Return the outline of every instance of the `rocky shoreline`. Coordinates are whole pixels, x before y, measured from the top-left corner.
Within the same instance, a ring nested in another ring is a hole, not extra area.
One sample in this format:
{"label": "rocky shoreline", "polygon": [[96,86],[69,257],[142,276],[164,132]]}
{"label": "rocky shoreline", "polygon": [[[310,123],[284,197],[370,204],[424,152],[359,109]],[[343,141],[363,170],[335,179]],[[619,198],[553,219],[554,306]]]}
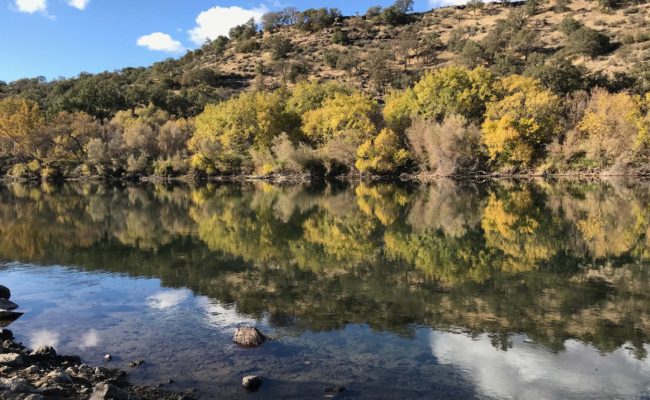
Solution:
{"label": "rocky shoreline", "polygon": [[192,394],[174,393],[165,391],[159,388],[132,385],[128,382],[126,373],[122,370],[90,366],[82,363],[80,357],[58,355],[52,347],[42,347],[32,351],[16,341],[11,331],[1,328],[0,335],[2,342],[0,349],[0,400],[80,399],[88,400],[189,400],[193,399]]}
{"label": "rocky shoreline", "polygon": [[[15,340],[13,332],[4,328],[23,314],[15,310],[20,307],[11,301],[11,291],[7,287],[0,285],[0,400],[42,400],[46,399],[121,400],[192,400],[192,395],[167,392],[153,387],[131,385],[127,379],[127,374],[122,370],[84,365],[78,356],[59,356],[54,348],[47,346],[31,350]],[[141,362],[132,367],[140,366]]]}

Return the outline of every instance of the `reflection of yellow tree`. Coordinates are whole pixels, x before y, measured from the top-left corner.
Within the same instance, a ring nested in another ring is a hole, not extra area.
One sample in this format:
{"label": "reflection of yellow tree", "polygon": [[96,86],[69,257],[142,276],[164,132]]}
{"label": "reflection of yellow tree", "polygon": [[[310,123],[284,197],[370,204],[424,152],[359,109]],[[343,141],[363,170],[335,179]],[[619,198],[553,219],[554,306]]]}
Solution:
{"label": "reflection of yellow tree", "polygon": [[540,262],[548,260],[556,254],[561,248],[564,235],[557,224],[556,217],[546,210],[542,201],[538,198],[542,193],[531,193],[530,189],[524,188],[513,188],[509,190],[491,194],[485,207],[482,225],[487,246],[502,251],[504,256],[501,261],[501,268],[506,271],[523,272],[536,269]]}
{"label": "reflection of yellow tree", "polygon": [[648,198],[648,191],[645,187],[628,188],[624,185],[613,182],[596,185],[583,186],[580,192],[576,190],[577,185],[573,185],[573,193],[579,193],[580,196],[571,195],[567,190],[555,190],[555,207],[560,209],[567,220],[574,225],[585,247],[593,258],[619,257],[635,250],[641,256],[648,257],[647,249],[649,244],[647,233],[650,228],[650,211],[647,206]]}
{"label": "reflection of yellow tree", "polygon": [[494,259],[491,250],[484,247],[480,237],[475,234],[469,234],[461,238],[446,237],[443,232],[412,233],[387,232],[384,238],[387,256],[394,260],[402,260],[427,274],[430,278],[449,283],[459,282],[468,280],[482,282],[490,278],[493,273],[492,267]]}
{"label": "reflection of yellow tree", "polygon": [[382,184],[369,186],[369,185],[362,183],[356,187],[355,191],[357,198],[357,205],[362,212],[370,217],[376,217],[383,225],[387,226],[393,223],[398,218],[400,210],[409,202],[408,196],[404,190],[393,185]]}
{"label": "reflection of yellow tree", "polygon": [[304,223],[304,240],[308,243],[320,246],[324,254],[333,259],[348,265],[374,261],[378,253],[378,244],[371,239],[377,228],[377,222],[360,214],[350,215],[344,218],[334,217],[321,212],[314,215]]}

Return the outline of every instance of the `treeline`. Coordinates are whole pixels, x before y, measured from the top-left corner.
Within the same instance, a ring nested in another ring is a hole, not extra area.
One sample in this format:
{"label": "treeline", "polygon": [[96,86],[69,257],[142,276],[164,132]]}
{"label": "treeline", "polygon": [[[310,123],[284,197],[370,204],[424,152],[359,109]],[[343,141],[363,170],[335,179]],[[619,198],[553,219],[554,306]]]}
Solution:
{"label": "treeline", "polygon": [[470,68],[450,66],[428,72],[412,88],[391,92],[380,102],[354,89],[332,82],[303,81],[290,90],[283,88],[269,92],[251,91],[206,107],[196,118],[178,118],[152,105],[119,112],[110,119],[98,119],[84,112],[62,112],[52,116],[42,113],[37,102],[11,96],[0,101],[0,161],[3,173],[16,178],[42,178],[100,176],[186,175],[295,174],[334,175],[353,173],[396,176],[400,174],[459,175],[490,172],[497,173],[646,173],[650,138],[650,96],[614,93],[597,88],[590,92],[576,91],[562,97],[534,78],[516,75],[499,78],[484,67]]}

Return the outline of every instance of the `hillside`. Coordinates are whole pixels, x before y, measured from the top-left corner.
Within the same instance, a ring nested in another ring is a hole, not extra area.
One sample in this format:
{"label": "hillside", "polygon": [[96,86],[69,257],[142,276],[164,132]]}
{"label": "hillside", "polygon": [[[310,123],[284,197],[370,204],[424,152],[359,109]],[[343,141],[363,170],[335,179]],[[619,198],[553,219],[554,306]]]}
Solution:
{"label": "hillside", "polygon": [[411,0],[398,0],[392,7],[370,9],[365,16],[343,17],[337,9],[283,10],[264,15],[260,28],[254,21],[232,28],[229,37],[219,37],[177,59],[170,59],[145,68],[133,68],[52,81],[36,78],[0,84],[0,174],[16,178],[183,176],[286,175],[314,176],[348,174],[395,176],[405,173],[420,176],[490,173],[503,174],[650,174],[650,26],[650,4],[610,1],[528,0],[523,3],[486,4],[479,0],[471,0],[466,6],[437,9],[427,13],[411,13]]}
{"label": "hillside", "polygon": [[[494,34],[499,21],[522,17],[517,14],[526,13],[526,3],[516,3],[505,6],[491,2],[478,11],[467,7],[447,7],[412,15],[412,22],[397,27],[363,16],[346,18],[332,27],[315,32],[306,32],[294,27],[284,27],[274,32],[264,32],[256,40],[261,49],[246,53],[238,52],[236,45],[232,45],[221,55],[210,54],[207,48],[193,64],[193,68],[210,68],[227,73],[244,73],[253,81],[259,65],[267,66],[264,84],[268,87],[278,87],[284,83],[283,76],[271,67],[279,61],[273,59],[273,52],[264,45],[279,37],[290,39],[293,49],[285,55],[292,65],[305,65],[305,75],[322,80],[334,79],[347,82],[372,94],[378,90],[372,85],[373,69],[371,62],[380,58],[389,66],[386,81],[394,86],[403,86],[409,83],[403,76],[418,76],[423,70],[455,63],[468,64],[469,68],[481,63],[498,69],[489,59],[469,61],[461,43],[474,41],[480,44]],[[526,51],[543,57],[546,63],[561,59],[569,59],[573,65],[584,67],[586,75],[603,75],[613,79],[618,74],[636,74],[639,64],[650,60],[650,4],[631,5],[606,10],[596,1],[577,0],[566,5],[566,10],[558,12],[556,5],[541,2],[535,14],[526,16],[519,34],[529,39],[528,43],[514,43],[509,46],[516,59]],[[592,58],[566,54],[562,50],[567,47],[568,39],[560,30],[561,21],[568,16],[609,37],[614,44],[612,50]],[[352,54],[359,61],[351,74],[347,72],[346,65],[328,65],[327,56]],[[530,66],[523,62],[513,62],[509,72],[523,72]],[[348,39],[346,44],[332,43],[338,29]]]}
{"label": "hillside", "polygon": [[[556,3],[530,0],[525,3],[481,3],[476,1],[467,6],[442,8],[419,14],[410,14],[404,20],[388,21],[377,11],[363,16],[337,17],[321,26],[279,26],[272,30],[264,29],[248,36],[245,31],[230,38],[219,38],[177,59],[170,59],[146,68],[131,68],[94,75],[82,74],[75,78],[47,82],[42,78],[20,80],[7,84],[0,81],[0,96],[17,95],[38,101],[43,109],[84,111],[99,117],[109,117],[119,110],[151,103],[173,114],[186,117],[198,114],[206,103],[218,101],[247,88],[270,89],[292,84],[302,79],[335,80],[347,83],[376,98],[393,88],[403,88],[412,84],[425,70],[456,63],[471,67],[484,65],[501,75],[519,73],[536,77],[551,85],[566,74],[563,91],[602,85],[614,90],[631,88],[636,91],[645,91],[649,80],[647,70],[650,53],[650,4],[623,3],[614,8],[604,8],[601,2],[580,0]],[[562,21],[571,18],[604,35],[611,42],[599,47],[573,38],[562,32]]]}

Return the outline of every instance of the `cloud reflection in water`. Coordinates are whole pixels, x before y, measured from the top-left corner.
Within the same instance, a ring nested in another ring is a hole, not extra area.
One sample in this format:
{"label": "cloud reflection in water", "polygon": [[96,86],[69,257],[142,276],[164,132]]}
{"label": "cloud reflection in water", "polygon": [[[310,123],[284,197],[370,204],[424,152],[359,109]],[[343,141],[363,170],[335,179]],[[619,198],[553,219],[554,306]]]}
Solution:
{"label": "cloud reflection in water", "polygon": [[513,346],[506,351],[495,348],[487,335],[481,335],[476,339],[460,334],[433,332],[430,339],[430,344],[433,355],[443,364],[451,364],[467,372],[476,385],[478,391],[486,395],[501,398],[526,399],[595,398],[613,398],[623,396],[633,396],[647,391],[650,386],[650,359],[638,360],[628,351],[622,348],[604,356],[593,347],[574,340],[565,341],[565,350],[555,354],[545,348],[524,342],[525,338],[521,336],[513,337]]}

